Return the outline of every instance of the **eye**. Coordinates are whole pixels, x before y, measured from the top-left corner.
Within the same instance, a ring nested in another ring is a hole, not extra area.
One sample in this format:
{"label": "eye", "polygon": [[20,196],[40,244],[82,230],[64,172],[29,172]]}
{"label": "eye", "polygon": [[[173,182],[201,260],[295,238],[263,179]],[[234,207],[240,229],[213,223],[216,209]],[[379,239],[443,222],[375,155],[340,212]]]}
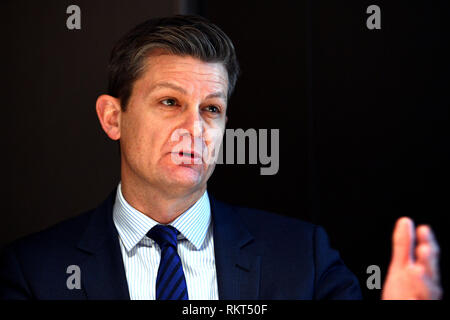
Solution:
{"label": "eye", "polygon": [[219,107],[212,105],[209,106],[205,108],[205,109],[210,112],[215,113],[220,113],[221,111]]}
{"label": "eye", "polygon": [[167,99],[165,99],[161,101],[161,103],[167,106],[175,106],[177,102],[176,101],[175,99],[169,98]]}

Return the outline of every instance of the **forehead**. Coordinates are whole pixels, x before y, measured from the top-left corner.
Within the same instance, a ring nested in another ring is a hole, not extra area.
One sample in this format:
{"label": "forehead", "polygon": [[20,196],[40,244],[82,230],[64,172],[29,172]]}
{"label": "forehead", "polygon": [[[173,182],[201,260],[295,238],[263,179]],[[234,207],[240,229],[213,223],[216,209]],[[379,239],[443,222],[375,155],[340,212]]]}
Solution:
{"label": "forehead", "polygon": [[218,62],[205,62],[190,56],[182,56],[166,54],[150,55],[145,62],[144,71],[141,77],[148,87],[160,82],[173,82],[184,87],[188,90],[195,89],[199,87],[203,90],[212,90],[216,91],[221,90],[226,94],[228,85],[228,77],[227,72],[223,64]]}

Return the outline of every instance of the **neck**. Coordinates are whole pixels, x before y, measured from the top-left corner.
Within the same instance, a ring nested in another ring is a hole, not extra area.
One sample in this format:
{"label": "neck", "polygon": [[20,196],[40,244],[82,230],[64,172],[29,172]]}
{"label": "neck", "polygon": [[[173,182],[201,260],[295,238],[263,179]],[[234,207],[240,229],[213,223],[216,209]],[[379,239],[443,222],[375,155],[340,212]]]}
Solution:
{"label": "neck", "polygon": [[140,184],[132,183],[122,176],[121,188],[122,194],[126,201],[134,208],[161,224],[167,224],[173,221],[198,201],[204,193],[206,189],[206,185],[202,188],[188,191],[169,194],[160,188],[156,188],[147,184]]}

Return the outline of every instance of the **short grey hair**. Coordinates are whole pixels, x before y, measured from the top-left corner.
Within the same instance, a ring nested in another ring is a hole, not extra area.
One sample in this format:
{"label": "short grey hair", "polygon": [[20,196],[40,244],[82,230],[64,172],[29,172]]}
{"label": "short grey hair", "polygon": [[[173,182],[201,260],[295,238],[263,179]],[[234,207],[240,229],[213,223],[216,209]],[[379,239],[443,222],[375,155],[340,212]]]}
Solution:
{"label": "short grey hair", "polygon": [[113,48],[108,67],[108,94],[120,99],[122,110],[125,111],[131,95],[134,82],[141,76],[145,68],[145,59],[156,49],[161,49],[170,54],[195,57],[205,62],[215,62],[222,63],[228,73],[228,98],[230,97],[234,89],[240,70],[233,44],[229,38],[220,28],[203,17],[191,15],[177,15],[170,17],[151,19],[139,24],[121,38]]}

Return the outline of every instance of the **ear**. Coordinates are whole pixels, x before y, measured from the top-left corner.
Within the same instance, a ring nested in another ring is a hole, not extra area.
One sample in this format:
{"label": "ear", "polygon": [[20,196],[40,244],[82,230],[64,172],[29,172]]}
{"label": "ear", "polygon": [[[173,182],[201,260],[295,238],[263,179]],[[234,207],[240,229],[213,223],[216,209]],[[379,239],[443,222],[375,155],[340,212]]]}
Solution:
{"label": "ear", "polygon": [[120,100],[114,97],[107,95],[102,95],[97,98],[96,104],[96,111],[101,125],[106,134],[113,140],[117,140],[120,139],[120,120],[121,112]]}

